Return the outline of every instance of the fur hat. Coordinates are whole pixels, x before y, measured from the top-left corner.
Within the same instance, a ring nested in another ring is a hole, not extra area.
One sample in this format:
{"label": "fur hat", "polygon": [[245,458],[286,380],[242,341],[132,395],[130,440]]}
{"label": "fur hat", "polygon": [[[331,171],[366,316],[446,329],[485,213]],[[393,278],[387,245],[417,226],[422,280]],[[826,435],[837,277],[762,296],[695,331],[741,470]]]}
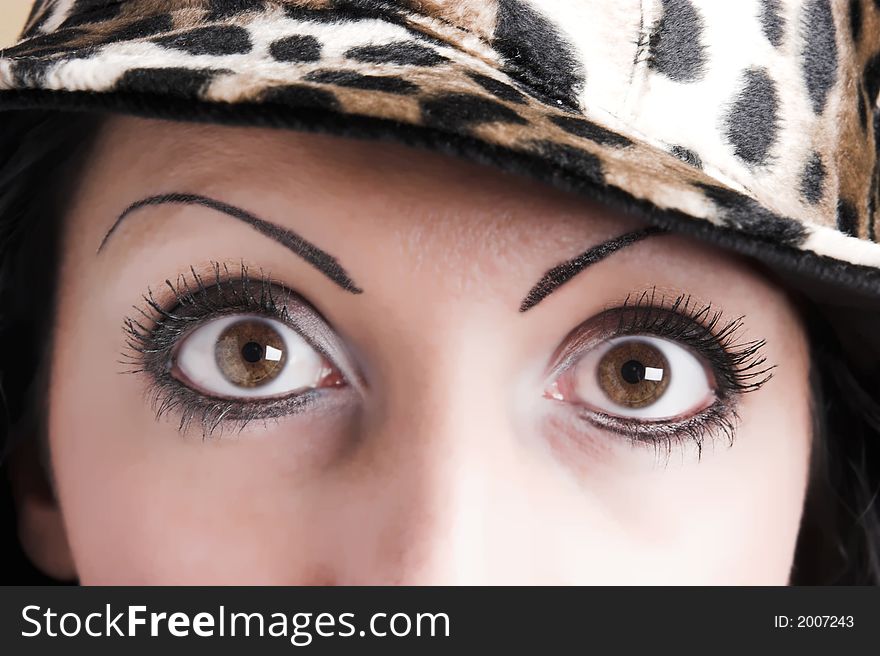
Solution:
{"label": "fur hat", "polygon": [[767,262],[788,282],[861,325],[880,318],[880,164],[880,0],[863,0],[267,0],[37,0],[19,44],[0,52],[0,110],[37,108],[115,111],[161,118],[275,126],[390,139],[449,152],[604,200],[661,226],[693,235]]}

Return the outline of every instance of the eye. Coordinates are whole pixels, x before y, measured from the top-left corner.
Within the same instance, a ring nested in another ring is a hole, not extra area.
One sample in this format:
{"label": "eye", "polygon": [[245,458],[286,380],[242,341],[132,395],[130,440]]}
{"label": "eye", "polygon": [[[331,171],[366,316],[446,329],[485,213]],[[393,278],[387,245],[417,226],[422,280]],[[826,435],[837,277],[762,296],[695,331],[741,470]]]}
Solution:
{"label": "eye", "polygon": [[224,398],[264,398],[279,397],[321,387],[339,386],[344,383],[342,377],[328,361],[297,332],[280,321],[252,315],[231,315],[209,321],[194,330],[179,343],[173,359],[172,375],[185,384],[208,396]]}
{"label": "eye", "polygon": [[682,419],[695,415],[710,406],[716,399],[713,377],[700,358],[684,347],[670,340],[648,336],[637,335],[606,340],[590,350],[566,368],[548,388],[546,396],[588,408],[592,411],[624,419],[632,418],[647,422]]}

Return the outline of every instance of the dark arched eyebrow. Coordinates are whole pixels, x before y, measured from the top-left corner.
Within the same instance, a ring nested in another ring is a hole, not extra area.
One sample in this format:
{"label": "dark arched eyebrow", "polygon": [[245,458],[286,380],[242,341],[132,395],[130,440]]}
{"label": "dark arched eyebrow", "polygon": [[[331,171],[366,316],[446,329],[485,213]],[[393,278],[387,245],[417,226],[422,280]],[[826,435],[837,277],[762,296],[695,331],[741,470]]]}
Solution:
{"label": "dark arched eyebrow", "polygon": [[521,304],[519,312],[526,312],[535,306],[561,286],[569,281],[588,267],[597,262],[628,246],[651,236],[668,233],[665,228],[652,226],[623,234],[594,246],[579,255],[548,270],[541,279],[529,292]]}
{"label": "dark arched eyebrow", "polygon": [[145,207],[166,204],[191,204],[203,206],[230,216],[249,225],[262,234],[281,244],[305,260],[344,290],[359,295],[363,290],[358,287],[335,258],[328,253],[292,231],[258,217],[243,209],[209,197],[194,194],[176,193],[169,193],[149,197],[132,203],[121,213],[104,237],[97,251],[101,252],[120,225],[135,212]]}

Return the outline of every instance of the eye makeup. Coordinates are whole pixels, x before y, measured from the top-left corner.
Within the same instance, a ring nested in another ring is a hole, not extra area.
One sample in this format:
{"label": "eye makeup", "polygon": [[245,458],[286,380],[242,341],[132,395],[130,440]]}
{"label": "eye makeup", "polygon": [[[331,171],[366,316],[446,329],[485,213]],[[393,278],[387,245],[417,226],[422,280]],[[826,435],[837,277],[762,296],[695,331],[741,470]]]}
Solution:
{"label": "eye makeup", "polygon": [[[183,433],[195,422],[207,438],[228,424],[240,430],[252,422],[317,411],[365,392],[364,384],[335,331],[304,298],[263,274],[253,279],[244,265],[235,271],[213,262],[209,273],[201,274],[193,268],[173,282],[168,279],[159,293],[148,291],[135,315],[125,320],[127,346],[123,360],[131,373],[145,374],[157,416],[176,415]],[[737,411],[742,394],[760,389],[770,379],[772,370],[763,354],[764,340],[743,340],[744,317],[724,320],[720,311],[685,294],[669,298],[653,288],[609,306],[571,331],[550,359],[544,396],[558,403],[576,434],[595,432],[626,438],[632,443],[670,452],[690,439],[700,453],[707,438],[723,437],[732,445],[739,419]],[[210,356],[200,361],[214,367],[214,352],[219,370],[237,372],[227,383],[240,379],[247,382],[227,395],[206,392],[205,386],[191,383],[206,376],[187,377],[181,350],[197,333],[207,337],[201,349]],[[580,398],[565,398],[569,391],[582,389],[576,385],[560,385],[593,353],[604,358],[596,370],[606,377],[604,389],[614,408]],[[296,360],[308,364],[293,389],[275,384],[276,369],[288,358],[297,358],[294,340],[315,350],[312,356]],[[703,377],[703,386],[684,386],[698,403],[670,408],[668,388],[675,389],[687,377]],[[284,338],[288,326],[297,340]],[[660,406],[669,411],[657,417]],[[309,379],[309,370],[320,374]]]}
{"label": "eye makeup", "polygon": [[[161,293],[147,292],[143,298],[143,307],[135,306],[136,314],[125,319],[126,347],[122,360],[127,373],[146,374],[152,403],[158,418],[172,414],[179,416],[179,430],[186,433],[194,421],[201,427],[204,437],[211,437],[222,427],[229,425],[239,432],[255,420],[265,420],[303,413],[329,404],[333,397],[360,387],[360,378],[346,356],[341,342],[320,314],[300,296],[261,273],[258,278],[252,278],[245,264],[235,271],[214,262],[209,275],[201,275],[192,267],[188,275],[180,275],[176,281],[167,280]],[[340,370],[332,385],[269,398],[226,398],[206,394],[185,384],[175,370],[177,351],[192,333],[211,322],[236,315],[277,320],[291,329],[331,366]]]}
{"label": "eye makeup", "polygon": [[[732,446],[739,418],[737,410],[742,394],[760,389],[772,377],[772,369],[763,353],[765,340],[745,340],[741,338],[744,325],[744,316],[725,321],[721,312],[708,303],[702,305],[684,293],[670,299],[653,289],[634,295],[628,295],[622,304],[610,307],[577,327],[562,344],[547,375],[553,389],[558,379],[574,368],[589,352],[610,340],[627,336],[646,336],[663,339],[687,349],[702,362],[714,393],[714,400],[691,415],[650,419],[640,416],[619,416],[601,408],[569,403],[582,424],[627,438],[635,445],[646,445],[667,453],[689,440],[695,444],[700,456],[705,439],[720,437]],[[559,393],[553,392],[547,396],[560,401]]]}

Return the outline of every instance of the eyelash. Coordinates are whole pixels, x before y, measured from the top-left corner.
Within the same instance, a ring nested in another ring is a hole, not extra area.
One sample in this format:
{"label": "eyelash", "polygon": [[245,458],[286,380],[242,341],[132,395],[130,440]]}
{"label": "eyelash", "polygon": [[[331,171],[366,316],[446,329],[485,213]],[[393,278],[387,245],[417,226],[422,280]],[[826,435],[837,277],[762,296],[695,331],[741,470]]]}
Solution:
{"label": "eyelash", "polygon": [[[582,419],[611,432],[627,437],[636,446],[653,446],[658,456],[663,452],[668,459],[674,448],[682,446],[689,440],[696,445],[698,458],[702,455],[703,445],[707,438],[725,437],[729,446],[733,444],[739,419],[737,409],[739,397],[743,394],[759,390],[771,377],[775,365],[769,366],[763,352],[766,340],[740,340],[744,317],[737,317],[725,323],[721,311],[714,308],[711,303],[699,306],[690,295],[682,294],[670,300],[653,288],[636,295],[628,295],[621,306],[610,308],[575,331],[598,328],[603,334],[596,341],[641,334],[667,339],[686,346],[706,360],[716,379],[717,400],[698,414],[684,420],[664,422],[652,422],[630,419],[622,420],[606,414],[581,409]],[[555,367],[555,375],[560,373],[586,351],[580,348]]]}
{"label": "eyelash", "polygon": [[[163,307],[150,289],[143,298],[144,307],[134,307],[137,315],[125,319],[126,347],[121,363],[127,365],[126,373],[146,373],[152,406],[158,419],[175,412],[179,414],[179,430],[185,434],[194,420],[200,424],[205,439],[227,425],[240,432],[253,421],[277,418],[306,411],[320,401],[326,390],[312,390],[285,398],[245,401],[207,397],[183,384],[172,375],[170,365],[175,347],[188,332],[208,321],[227,314],[256,314],[279,320],[295,330],[321,354],[329,357],[292,318],[288,308],[291,302],[307,305],[295,293],[271,281],[262,271],[255,281],[243,263],[235,274],[225,265],[211,262],[212,278],[210,288],[192,266],[189,276],[181,274],[175,283],[164,281],[170,295]],[[771,378],[773,366],[765,366],[764,340],[739,341],[743,316],[722,324],[722,313],[710,304],[698,306],[689,295],[681,294],[670,301],[654,288],[628,297],[620,304],[585,322],[565,344],[570,355],[554,367],[557,376],[586,350],[582,348],[572,349],[580,331],[601,332],[595,343],[627,335],[646,334],[683,344],[704,358],[717,380],[717,401],[700,413],[683,421],[647,422],[620,418],[580,408],[581,419],[629,439],[635,445],[648,445],[669,456],[674,448],[690,440],[696,445],[700,457],[705,439],[722,435],[732,445],[738,423],[737,404],[739,395],[759,389]]]}
{"label": "eyelash", "polygon": [[246,401],[208,397],[184,385],[173,376],[169,365],[175,348],[184,336],[202,324],[227,314],[255,314],[279,320],[295,331],[323,356],[328,356],[292,318],[289,307],[293,301],[306,305],[295,293],[274,283],[261,271],[258,279],[252,279],[248,268],[242,263],[239,272],[233,274],[227,266],[212,261],[212,280],[209,287],[194,267],[190,267],[190,276],[180,275],[175,283],[164,281],[170,296],[165,309],[150,289],[143,297],[144,307],[133,306],[138,315],[125,318],[126,348],[120,363],[127,366],[125,373],[139,374],[146,373],[149,395],[157,420],[176,412],[180,417],[178,429],[185,434],[194,420],[199,422],[205,439],[231,424],[233,431],[239,432],[255,420],[267,420],[304,412],[319,402],[325,390],[311,390],[284,398]]}

